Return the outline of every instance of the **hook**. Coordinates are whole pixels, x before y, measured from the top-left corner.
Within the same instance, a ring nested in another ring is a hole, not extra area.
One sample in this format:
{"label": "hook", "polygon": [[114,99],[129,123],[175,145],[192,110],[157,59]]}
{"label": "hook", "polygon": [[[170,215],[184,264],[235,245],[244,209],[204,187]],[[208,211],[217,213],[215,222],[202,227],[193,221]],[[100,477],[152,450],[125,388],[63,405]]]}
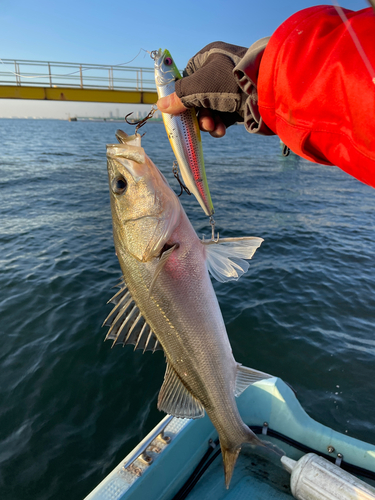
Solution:
{"label": "hook", "polygon": [[191,195],[191,193],[189,189],[184,185],[179,176],[178,168],[178,164],[176,160],[174,160],[172,169],[174,177],[175,177],[178,182],[180,186],[181,190],[180,194],[178,196],[179,198],[182,194],[184,190],[188,195]]}
{"label": "hook", "polygon": [[135,134],[137,134],[139,129],[154,115],[157,110],[157,106],[153,105],[150,112],[149,112],[147,116],[140,120],[136,122],[129,122],[127,119],[132,113],[127,114],[125,117],[125,122],[128,124],[132,125],[136,125]]}
{"label": "hook", "polygon": [[289,156],[290,152],[290,148],[285,144],[283,144],[282,152],[282,156],[286,157]]}
{"label": "hook", "polygon": [[217,233],[217,237],[215,240],[215,227],[216,223],[212,215],[211,215],[209,219],[209,222],[211,226],[212,230],[211,241],[215,243],[218,243],[219,241],[219,232]]}

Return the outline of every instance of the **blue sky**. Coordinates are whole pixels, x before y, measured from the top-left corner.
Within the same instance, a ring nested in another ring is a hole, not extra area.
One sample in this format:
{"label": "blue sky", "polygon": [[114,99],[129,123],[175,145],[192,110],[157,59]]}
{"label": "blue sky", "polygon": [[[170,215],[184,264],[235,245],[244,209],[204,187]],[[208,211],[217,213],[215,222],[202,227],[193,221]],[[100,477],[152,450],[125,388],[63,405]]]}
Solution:
{"label": "blue sky", "polygon": [[[152,50],[161,47],[170,49],[179,67],[184,67],[189,58],[211,41],[221,40],[247,47],[258,39],[271,34],[284,20],[298,10],[325,2],[309,0],[271,0],[255,1],[205,0],[186,2],[163,0],[152,1],[146,0],[139,1],[117,0],[106,2],[95,0],[65,0],[61,2],[13,0],[0,0],[0,58],[106,64],[119,64],[132,60],[141,49]],[[4,101],[0,102],[0,117],[19,116],[53,116],[64,118],[67,114],[90,115],[107,114],[111,109],[114,115],[119,105],[78,104],[45,102]],[[340,0],[340,6],[354,10],[368,7],[366,0]],[[133,66],[152,67],[152,60],[144,52],[129,64]],[[121,114],[126,106],[120,106]]]}

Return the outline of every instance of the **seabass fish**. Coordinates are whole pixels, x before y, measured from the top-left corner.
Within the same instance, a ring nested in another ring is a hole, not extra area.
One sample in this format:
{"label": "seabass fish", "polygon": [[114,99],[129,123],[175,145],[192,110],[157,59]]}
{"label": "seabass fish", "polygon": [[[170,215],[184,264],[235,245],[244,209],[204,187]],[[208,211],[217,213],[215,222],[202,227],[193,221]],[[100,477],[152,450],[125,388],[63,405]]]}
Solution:
{"label": "seabass fish", "polygon": [[217,242],[202,242],[197,236],[178,199],[163,176],[141,148],[139,135],[129,137],[119,130],[116,135],[122,144],[107,146],[108,169],[114,240],[116,250],[123,274],[124,284],[111,301],[116,305],[103,324],[110,326],[106,339],[113,339],[114,344],[133,344],[142,351],[164,349],[167,364],[165,378],[158,397],[158,409],[177,417],[196,418],[203,417],[205,410],[218,432],[224,461],[226,487],[228,487],[242,443],[264,446],[264,442],[260,441],[244,423],[239,414],[234,397],[256,380],[271,377],[264,373],[240,366],[234,359],[221,312],[210,279],[208,269],[219,280],[237,279],[249,268],[245,259],[250,259],[263,240],[259,238],[222,239]]}

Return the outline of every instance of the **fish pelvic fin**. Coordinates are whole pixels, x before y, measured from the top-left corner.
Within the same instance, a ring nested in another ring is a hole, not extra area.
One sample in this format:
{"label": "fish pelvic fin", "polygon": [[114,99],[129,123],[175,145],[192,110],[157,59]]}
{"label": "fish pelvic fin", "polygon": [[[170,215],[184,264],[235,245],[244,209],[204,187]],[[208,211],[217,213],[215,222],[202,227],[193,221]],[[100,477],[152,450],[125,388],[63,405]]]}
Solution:
{"label": "fish pelvic fin", "polygon": [[206,251],[206,264],[209,272],[218,282],[225,282],[233,280],[237,280],[248,270],[249,266],[248,260],[252,258],[255,252],[264,240],[257,237],[241,237],[237,238],[224,238],[217,241],[202,241]]}

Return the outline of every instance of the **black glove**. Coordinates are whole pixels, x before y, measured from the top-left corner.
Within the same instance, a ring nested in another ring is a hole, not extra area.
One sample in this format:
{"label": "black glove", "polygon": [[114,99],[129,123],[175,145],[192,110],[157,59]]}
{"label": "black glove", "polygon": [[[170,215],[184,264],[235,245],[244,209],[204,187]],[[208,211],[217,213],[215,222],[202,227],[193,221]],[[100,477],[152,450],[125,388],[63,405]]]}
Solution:
{"label": "black glove", "polygon": [[256,42],[249,49],[223,42],[213,42],[205,47],[189,60],[182,79],[176,81],[175,88],[176,93],[186,107],[208,108],[217,114],[226,127],[238,122],[245,122],[246,129],[250,132],[268,135],[272,133],[262,121],[257,108],[257,79],[260,61],[269,39],[269,36]]}
{"label": "black glove", "polygon": [[193,57],[189,61],[183,74],[184,78],[175,82],[176,93],[186,107],[208,108],[217,112],[226,127],[231,125],[238,121],[243,121],[243,113],[242,109],[247,96],[238,85],[233,73],[234,68],[246,54],[247,48],[233,45],[222,42],[213,42],[205,47]]}

